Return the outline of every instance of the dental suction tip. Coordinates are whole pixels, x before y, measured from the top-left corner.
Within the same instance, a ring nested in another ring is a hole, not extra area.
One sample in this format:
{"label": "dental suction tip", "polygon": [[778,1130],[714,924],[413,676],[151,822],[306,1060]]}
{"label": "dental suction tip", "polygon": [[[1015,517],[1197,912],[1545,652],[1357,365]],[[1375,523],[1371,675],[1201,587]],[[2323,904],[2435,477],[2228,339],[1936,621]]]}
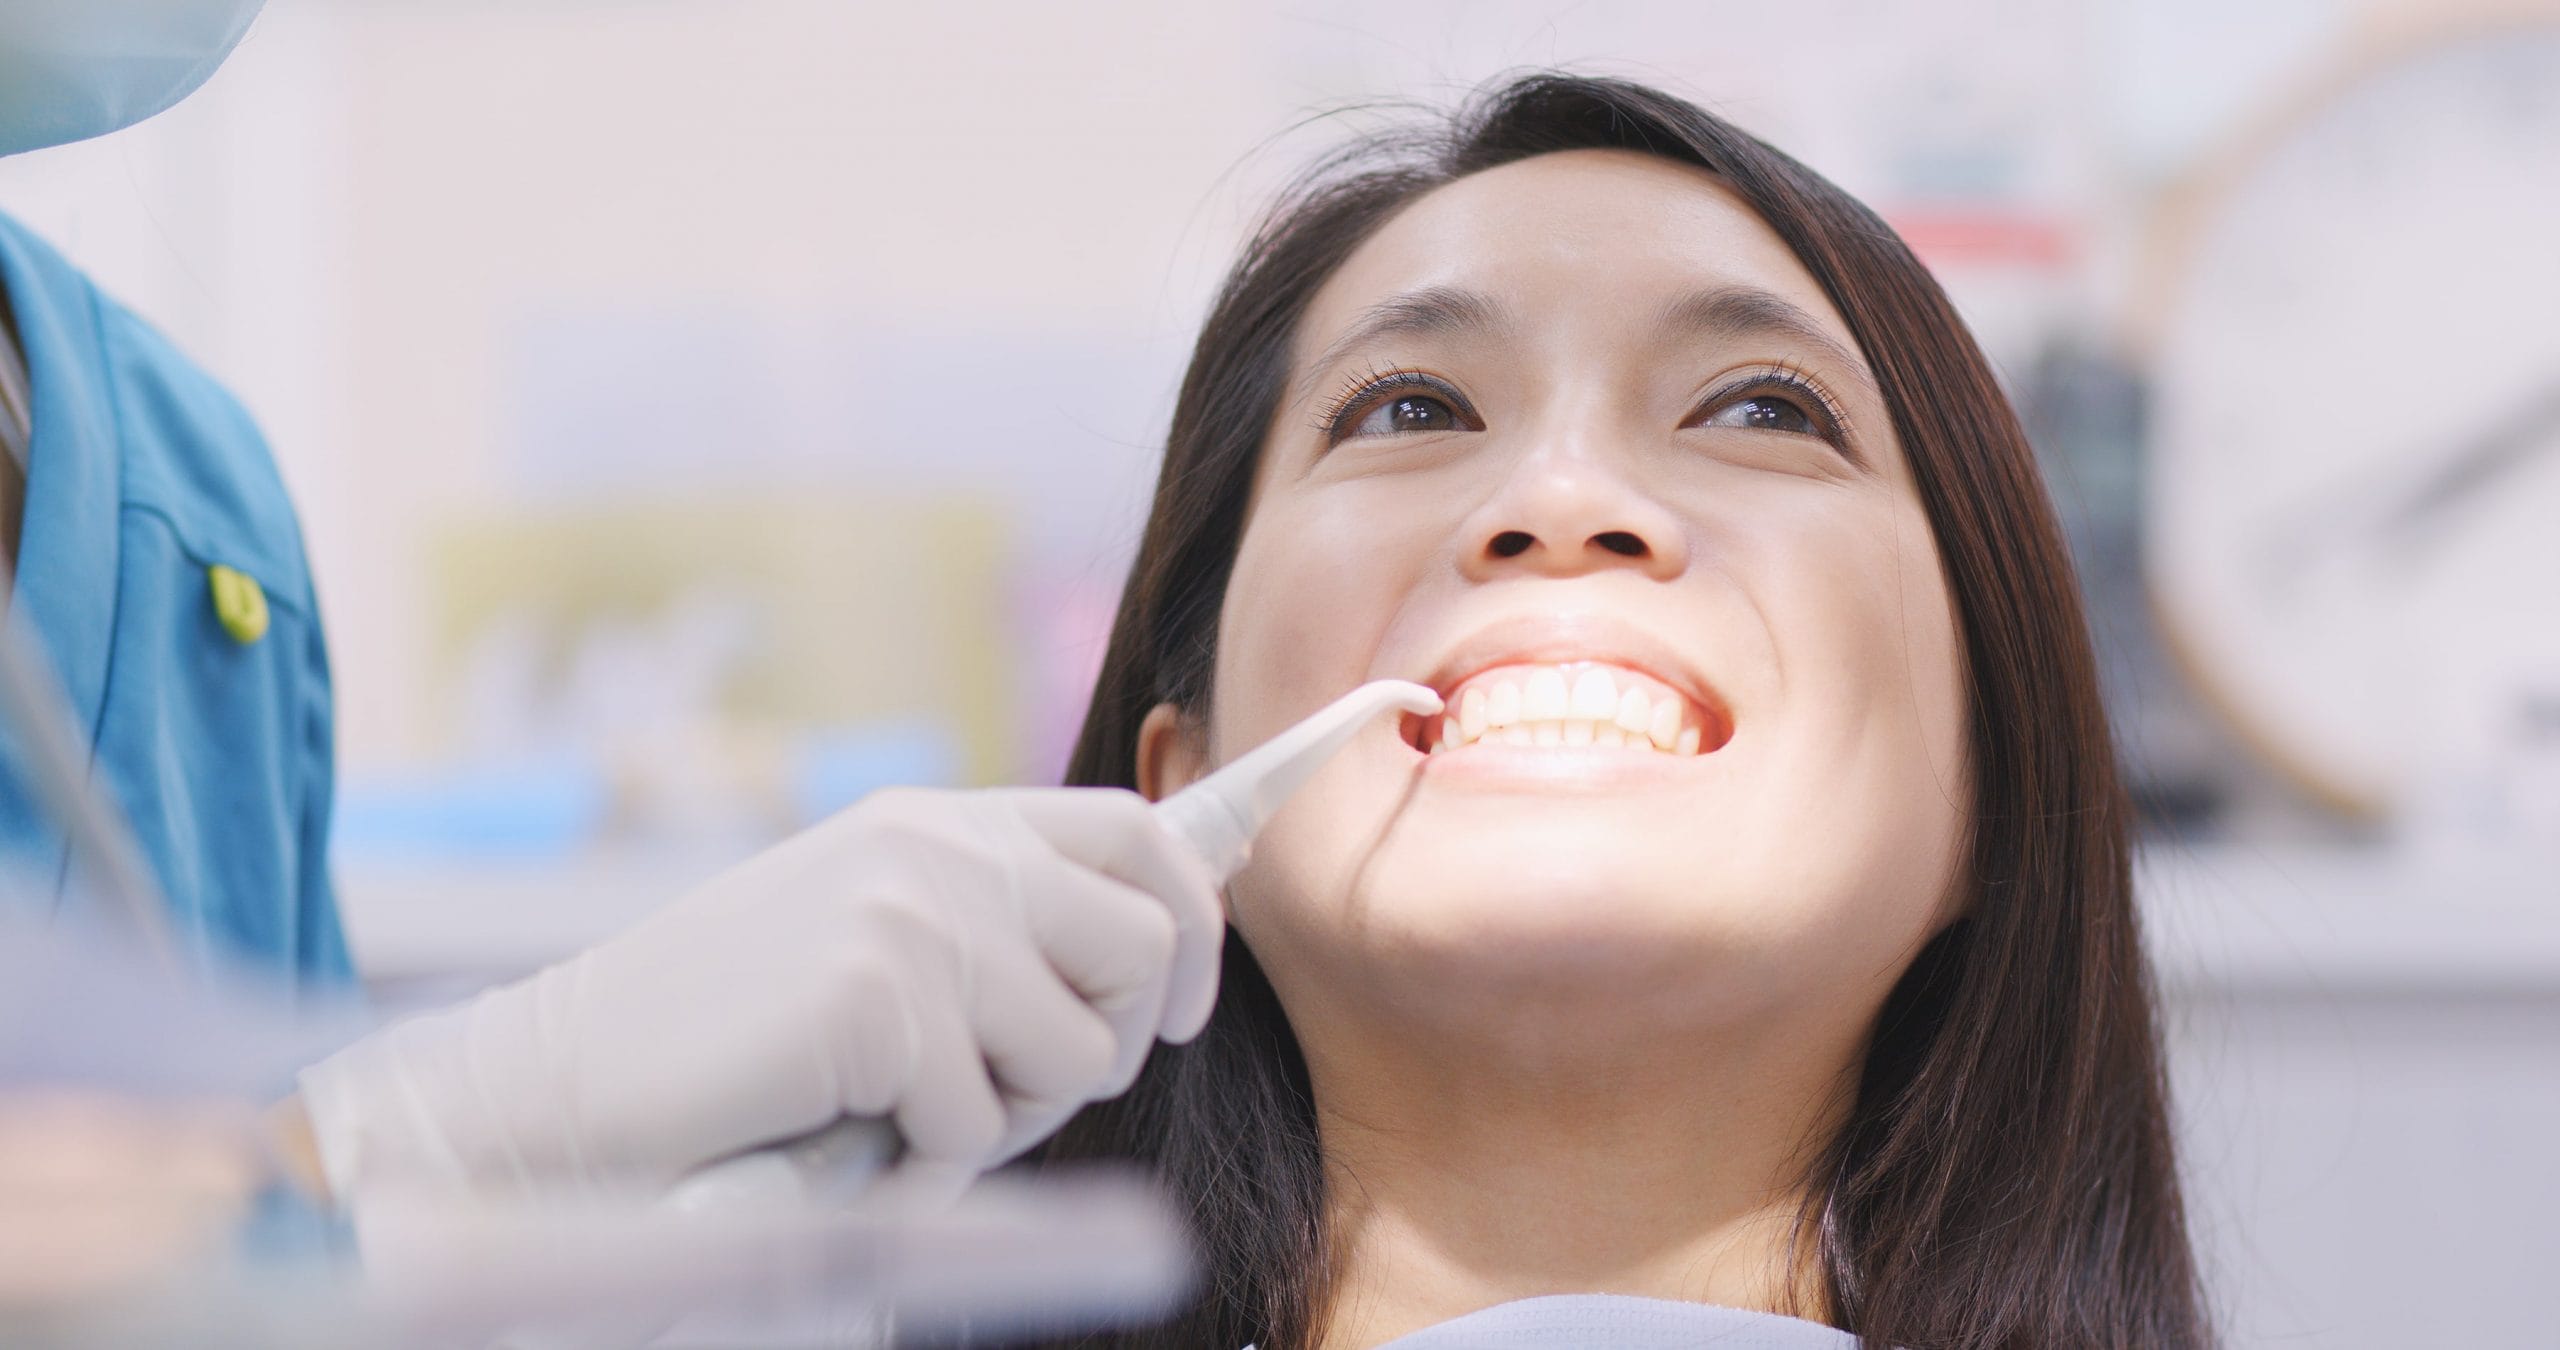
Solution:
{"label": "dental suction tip", "polygon": [[1251,839],[1305,780],[1376,716],[1390,710],[1426,716],[1441,712],[1444,700],[1428,687],[1407,681],[1383,680],[1364,684],[1199,781],[1159,803],[1157,817],[1195,848],[1221,883],[1241,867],[1249,854]]}

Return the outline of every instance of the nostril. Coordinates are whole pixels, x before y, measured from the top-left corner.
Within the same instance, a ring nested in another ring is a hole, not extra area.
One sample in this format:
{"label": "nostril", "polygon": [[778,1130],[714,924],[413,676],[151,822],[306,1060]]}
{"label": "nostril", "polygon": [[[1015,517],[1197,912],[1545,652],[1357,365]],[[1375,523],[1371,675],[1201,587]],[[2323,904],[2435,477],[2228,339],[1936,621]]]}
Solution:
{"label": "nostril", "polygon": [[1500,533],[1490,543],[1489,548],[1495,557],[1506,559],[1516,557],[1528,550],[1535,541],[1532,535],[1522,531],[1513,530]]}
{"label": "nostril", "polygon": [[1642,539],[1631,533],[1623,531],[1610,531],[1594,536],[1592,541],[1612,553],[1628,557],[1643,557],[1649,549]]}

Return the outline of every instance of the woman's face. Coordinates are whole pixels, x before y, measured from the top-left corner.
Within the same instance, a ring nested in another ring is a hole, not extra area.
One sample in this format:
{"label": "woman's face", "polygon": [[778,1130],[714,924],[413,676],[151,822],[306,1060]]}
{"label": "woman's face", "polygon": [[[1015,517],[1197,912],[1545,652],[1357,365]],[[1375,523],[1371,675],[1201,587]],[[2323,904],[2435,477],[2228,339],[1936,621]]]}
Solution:
{"label": "woman's face", "polygon": [[1582,151],[1536,157],[1468,177],[1417,200],[1359,248],[1316,295],[1296,337],[1289,384],[1264,439],[1251,510],[1221,615],[1212,717],[1200,728],[1159,708],[1142,746],[1142,784],[1167,792],[1370,679],[1415,679],[1449,699],[1451,718],[1371,727],[1282,809],[1230,890],[1231,914],[1304,1032],[1310,1011],[1472,1021],[1598,1001],[1663,1022],[1762,1017],[1887,987],[1946,917],[1969,798],[1958,638],[1932,535],[1872,375],[1824,294],[1770,229],[1706,172],[1632,152]]}

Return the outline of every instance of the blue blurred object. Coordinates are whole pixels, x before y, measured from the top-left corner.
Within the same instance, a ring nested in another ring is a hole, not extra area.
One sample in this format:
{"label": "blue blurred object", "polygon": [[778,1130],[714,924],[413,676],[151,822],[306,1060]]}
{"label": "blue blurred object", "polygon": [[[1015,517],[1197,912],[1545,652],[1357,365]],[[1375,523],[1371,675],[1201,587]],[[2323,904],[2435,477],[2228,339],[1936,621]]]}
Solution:
{"label": "blue blurred object", "polygon": [[342,786],[336,815],[335,844],[342,855],[540,859],[562,856],[598,838],[607,816],[611,791],[600,768],[579,758],[565,755],[529,761],[473,765],[388,780],[352,781]]}
{"label": "blue blurred object", "polygon": [[885,722],[813,734],[802,740],[790,783],[791,802],[798,824],[809,824],[835,813],[873,791],[890,786],[951,786],[959,781],[962,750],[952,730],[930,719]]}

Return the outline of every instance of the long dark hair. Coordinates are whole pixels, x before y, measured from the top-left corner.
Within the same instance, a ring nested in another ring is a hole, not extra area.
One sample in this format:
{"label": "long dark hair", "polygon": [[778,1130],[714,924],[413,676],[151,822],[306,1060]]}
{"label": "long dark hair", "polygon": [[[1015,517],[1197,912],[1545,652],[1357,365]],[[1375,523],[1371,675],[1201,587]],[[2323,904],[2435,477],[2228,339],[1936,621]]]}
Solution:
{"label": "long dark hair", "polygon": [[[1471,173],[1549,152],[1596,147],[1638,151],[1710,170],[1774,229],[1827,294],[1872,365],[1934,531],[1962,635],[1974,793],[1966,867],[1970,907],[1920,953],[1880,1010],[1845,1126],[1800,1180],[1830,1316],[1871,1344],[1911,1347],[2183,1347],[2209,1344],[2177,1183],[2151,989],[2130,892],[2129,822],[2074,576],[2029,446],[1983,355],[1925,268],[1877,216],[1797,162],[1697,107],[1631,82],[1541,74],[1500,83],[1428,130],[1372,137],[1325,160],[1282,197],[1229,275],[1202,330],[1175,409],[1154,502],[1067,779],[1073,784],[1133,786],[1140,722],[1157,701],[1206,710],[1221,606],[1263,440],[1287,378],[1293,332],[1314,293],[1358,245],[1418,195]],[[1216,1016],[1195,1043],[1159,1048],[1130,1092],[1081,1112],[1045,1149],[1038,1165],[1092,1158],[1134,1159],[1158,1173],[1193,1217],[1206,1274],[1194,1300],[1168,1323],[1083,1342],[1128,1347],[1307,1350],[1319,1334],[1332,1275],[1319,1140],[1306,1070],[1289,1023],[1254,957],[1231,932]]]}

